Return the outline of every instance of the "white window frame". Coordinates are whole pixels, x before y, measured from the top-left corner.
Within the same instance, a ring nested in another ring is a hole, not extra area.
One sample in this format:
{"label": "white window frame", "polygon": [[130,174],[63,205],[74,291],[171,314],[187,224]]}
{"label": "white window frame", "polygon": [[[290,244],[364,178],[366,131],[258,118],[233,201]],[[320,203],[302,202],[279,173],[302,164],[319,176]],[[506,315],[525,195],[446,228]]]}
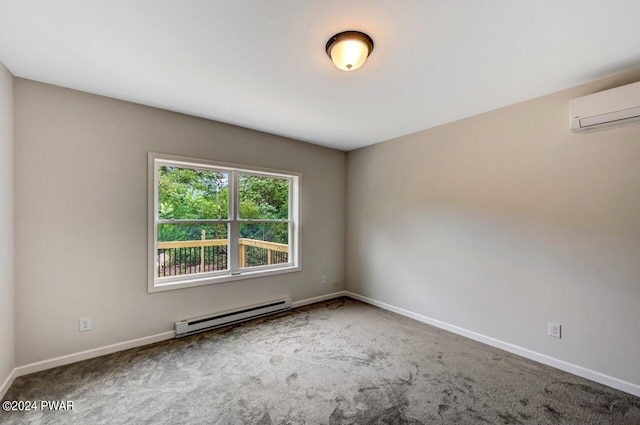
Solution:
{"label": "white window frame", "polygon": [[[301,267],[301,173],[253,166],[222,162],[149,152],[148,157],[148,292],[152,293],[247,279],[300,271]],[[163,165],[172,165],[178,167],[224,172],[229,174],[229,211],[227,219],[199,220],[158,220],[158,170]],[[228,270],[207,272],[188,275],[158,277],[157,242],[157,234],[158,224],[167,223],[185,223],[228,223]],[[240,174],[281,178],[289,180],[289,205],[288,220],[239,219],[239,194],[238,183]],[[239,266],[239,228],[241,223],[267,223],[269,222],[285,222],[289,223],[288,263],[249,267],[244,268]]]}

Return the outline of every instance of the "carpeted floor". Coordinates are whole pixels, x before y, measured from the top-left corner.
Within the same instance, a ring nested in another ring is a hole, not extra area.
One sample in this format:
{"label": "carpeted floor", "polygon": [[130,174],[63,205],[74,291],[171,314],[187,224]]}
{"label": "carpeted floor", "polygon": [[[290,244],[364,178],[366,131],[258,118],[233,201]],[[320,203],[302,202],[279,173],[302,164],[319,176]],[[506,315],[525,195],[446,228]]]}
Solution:
{"label": "carpeted floor", "polygon": [[640,399],[595,383],[359,302],[348,299],[339,299],[231,327],[134,349],[18,378],[5,396],[5,400],[72,400],[74,411],[0,412],[0,422],[4,424],[34,423],[53,424],[391,424],[640,424]]}

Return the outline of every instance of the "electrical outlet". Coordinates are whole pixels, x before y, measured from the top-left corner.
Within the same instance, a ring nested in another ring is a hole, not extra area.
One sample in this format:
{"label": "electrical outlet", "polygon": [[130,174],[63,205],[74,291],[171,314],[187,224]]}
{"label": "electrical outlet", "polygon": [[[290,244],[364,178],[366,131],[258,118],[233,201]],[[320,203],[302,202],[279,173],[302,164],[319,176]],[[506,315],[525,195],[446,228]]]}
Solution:
{"label": "electrical outlet", "polygon": [[79,319],[79,331],[82,332],[91,330],[91,317],[85,317]]}
{"label": "electrical outlet", "polygon": [[557,323],[551,322],[549,322],[548,329],[548,335],[552,337],[559,338],[561,338],[561,325]]}
{"label": "electrical outlet", "polygon": [[326,284],[326,277],[327,276],[323,275],[321,277],[321,284],[324,285]]}

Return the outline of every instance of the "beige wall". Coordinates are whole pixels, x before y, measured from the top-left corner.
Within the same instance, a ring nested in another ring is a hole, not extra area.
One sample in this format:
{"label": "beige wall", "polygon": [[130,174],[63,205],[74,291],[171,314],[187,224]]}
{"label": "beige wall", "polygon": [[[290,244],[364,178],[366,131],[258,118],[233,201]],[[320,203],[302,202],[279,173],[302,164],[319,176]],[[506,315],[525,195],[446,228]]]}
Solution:
{"label": "beige wall", "polygon": [[[71,353],[172,330],[174,321],[287,296],[299,300],[344,289],[345,208],[346,153],[241,128],[16,78],[15,85],[16,141],[16,240],[17,364],[22,365]],[[151,294],[147,294],[147,155],[151,151],[302,172],[302,271],[270,277]],[[92,316],[93,330],[83,333],[78,333],[78,318]],[[320,285],[320,275],[327,275],[327,285]]]}
{"label": "beige wall", "polygon": [[13,77],[5,67],[0,62],[0,388],[15,366],[15,349],[14,310],[15,306],[14,283],[14,252],[13,247],[14,221],[14,171],[13,167],[14,157],[14,135],[13,128],[14,124],[13,109]]}
{"label": "beige wall", "polygon": [[[572,98],[640,80],[640,70],[635,71],[350,152],[348,156],[347,249],[347,287],[356,293],[599,372],[640,385],[640,306],[640,125],[615,128],[591,134],[572,134],[569,129],[568,102]],[[559,340],[547,337],[547,324],[550,320],[563,324],[563,338]]]}

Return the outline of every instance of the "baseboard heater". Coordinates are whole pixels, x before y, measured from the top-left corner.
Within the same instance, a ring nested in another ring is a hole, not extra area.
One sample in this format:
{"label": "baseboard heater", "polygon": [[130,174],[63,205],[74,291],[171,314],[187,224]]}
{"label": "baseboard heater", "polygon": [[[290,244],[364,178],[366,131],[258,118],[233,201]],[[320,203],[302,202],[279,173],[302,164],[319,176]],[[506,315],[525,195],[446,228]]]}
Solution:
{"label": "baseboard heater", "polygon": [[265,303],[228,311],[217,314],[195,318],[183,321],[179,321],[175,323],[176,338],[178,338],[213,329],[257,318],[291,309],[292,303],[291,297],[286,299],[278,300]]}

